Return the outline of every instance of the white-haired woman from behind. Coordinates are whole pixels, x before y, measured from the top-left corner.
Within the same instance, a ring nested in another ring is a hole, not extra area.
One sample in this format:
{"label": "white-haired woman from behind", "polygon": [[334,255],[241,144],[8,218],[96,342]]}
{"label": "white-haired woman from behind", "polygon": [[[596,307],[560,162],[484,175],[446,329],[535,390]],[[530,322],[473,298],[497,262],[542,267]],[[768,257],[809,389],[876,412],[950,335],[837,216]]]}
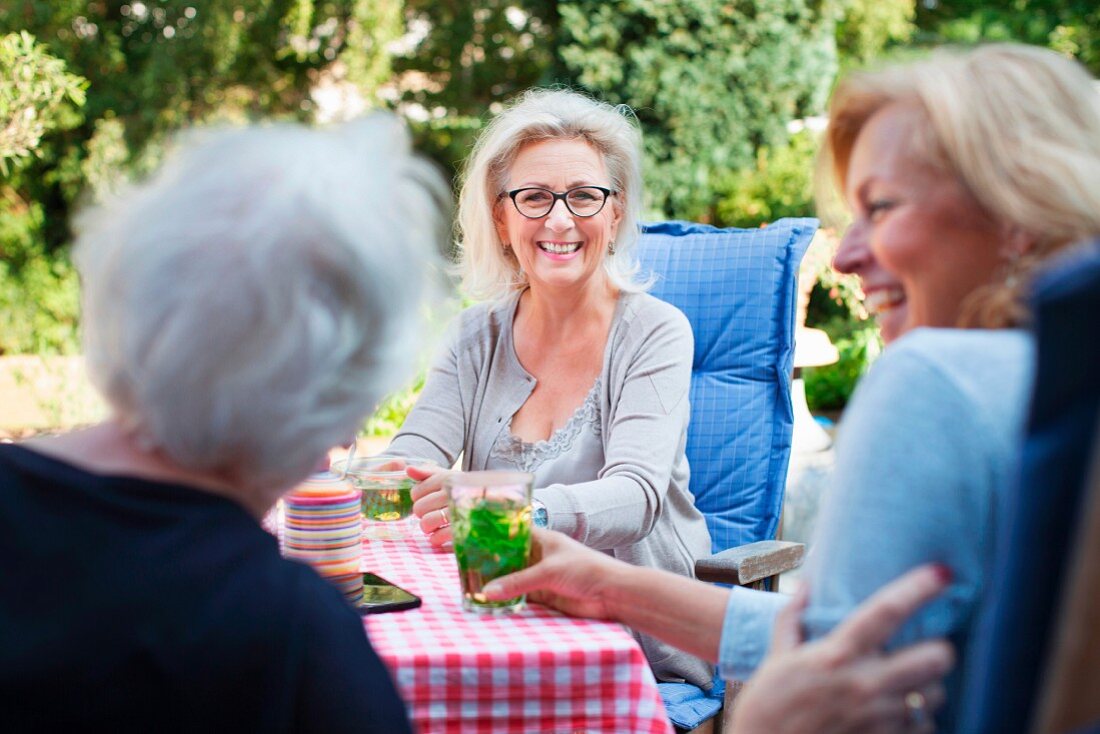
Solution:
{"label": "white-haired woman from behind", "polygon": [[409,731],[404,708],[387,673],[364,636],[361,622],[336,591],[305,565],[284,561],[257,521],[282,493],[307,476],[330,447],[355,430],[378,397],[393,384],[408,314],[416,314],[443,220],[440,177],[411,154],[404,130],[389,116],[376,116],[325,131],[287,125],[198,133],[154,177],[80,217],[75,255],[84,285],[84,333],[89,372],[112,410],[108,420],[87,430],[0,448],[0,549],[6,564],[0,579],[0,701],[7,723],[44,729],[77,726],[91,729]]}
{"label": "white-haired woman from behind", "polygon": [[[459,202],[460,262],[467,294],[486,300],[461,314],[454,337],[430,372],[423,393],[390,447],[394,453],[431,458],[449,468],[462,453],[464,470],[521,470],[535,474],[535,521],[627,562],[693,576],[695,559],[710,552],[709,533],[689,491],[685,448],[693,340],[688,320],[673,307],[645,293],[633,255],[642,200],[640,132],[626,111],[567,90],[533,90],[523,95],[487,125],[466,165]],[[639,638],[658,678],[710,686],[713,666],[649,637]],[[441,473],[411,471],[421,481],[413,490],[414,510],[433,544],[451,539]]]}

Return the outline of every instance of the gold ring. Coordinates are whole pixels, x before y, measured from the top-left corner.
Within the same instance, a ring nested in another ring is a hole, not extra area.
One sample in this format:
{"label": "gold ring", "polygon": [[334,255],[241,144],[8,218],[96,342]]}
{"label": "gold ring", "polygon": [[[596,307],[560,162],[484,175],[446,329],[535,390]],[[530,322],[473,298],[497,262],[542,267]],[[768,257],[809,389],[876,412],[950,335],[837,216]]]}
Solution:
{"label": "gold ring", "polygon": [[919,726],[925,723],[927,719],[927,701],[924,695],[918,691],[911,691],[904,696],[904,704],[906,712],[906,719],[907,723],[913,726]]}
{"label": "gold ring", "polygon": [[448,516],[447,507],[443,506],[440,510],[442,521],[439,527],[442,528],[450,525],[450,521]]}

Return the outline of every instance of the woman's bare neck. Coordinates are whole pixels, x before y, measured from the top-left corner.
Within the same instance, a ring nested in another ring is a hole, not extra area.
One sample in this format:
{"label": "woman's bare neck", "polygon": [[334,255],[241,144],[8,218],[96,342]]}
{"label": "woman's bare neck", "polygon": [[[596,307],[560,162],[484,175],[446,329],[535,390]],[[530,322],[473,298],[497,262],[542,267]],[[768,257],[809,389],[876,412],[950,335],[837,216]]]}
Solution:
{"label": "woman's bare neck", "polygon": [[524,328],[530,329],[541,337],[553,339],[585,333],[590,330],[605,331],[613,316],[619,295],[619,291],[607,285],[583,290],[557,293],[531,287],[522,296],[517,311],[517,319],[523,322]]}

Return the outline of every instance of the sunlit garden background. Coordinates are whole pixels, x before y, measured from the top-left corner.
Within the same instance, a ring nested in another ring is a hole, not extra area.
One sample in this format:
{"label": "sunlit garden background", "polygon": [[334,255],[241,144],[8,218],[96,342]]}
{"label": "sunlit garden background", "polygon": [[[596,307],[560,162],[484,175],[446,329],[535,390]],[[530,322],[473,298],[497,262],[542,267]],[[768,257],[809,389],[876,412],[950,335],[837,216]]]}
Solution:
{"label": "sunlit garden background", "polygon": [[[99,407],[79,385],[72,358],[79,355],[79,281],[69,260],[71,213],[130,177],[145,175],[162,158],[176,131],[196,124],[282,118],[322,123],[374,108],[394,109],[408,121],[420,148],[453,176],[481,125],[511,95],[533,85],[564,84],[634,108],[645,133],[649,219],[684,219],[751,228],[783,216],[813,216],[812,175],[820,118],[838,71],[926,52],[939,44],[1014,39],[1051,47],[1100,72],[1100,5],[1093,0],[1018,0],[997,3],[972,0],[399,0],[198,0],[139,1],[7,0],[0,10],[0,429],[13,433],[14,395],[34,395],[37,428],[91,421]],[[835,365],[805,370],[808,402],[816,410],[839,410],[879,347],[854,284],[830,273],[827,237],[810,253],[808,277],[816,277],[806,323],[826,330],[842,356]],[[416,383],[386,402],[364,428],[367,433],[389,434],[399,423],[415,396]]]}

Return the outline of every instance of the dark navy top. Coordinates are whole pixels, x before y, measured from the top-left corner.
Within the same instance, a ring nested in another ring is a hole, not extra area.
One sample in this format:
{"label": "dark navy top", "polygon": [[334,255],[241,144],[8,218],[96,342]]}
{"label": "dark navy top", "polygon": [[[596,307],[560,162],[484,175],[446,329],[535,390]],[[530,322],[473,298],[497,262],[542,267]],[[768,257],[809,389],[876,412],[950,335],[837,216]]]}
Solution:
{"label": "dark navy top", "polygon": [[72,730],[238,731],[409,732],[405,710],[389,675],[367,641],[361,620],[336,591],[308,567],[280,558],[276,542],[240,506],[225,498],[184,486],[93,474],[16,445],[0,445],[0,728],[5,731]]}

